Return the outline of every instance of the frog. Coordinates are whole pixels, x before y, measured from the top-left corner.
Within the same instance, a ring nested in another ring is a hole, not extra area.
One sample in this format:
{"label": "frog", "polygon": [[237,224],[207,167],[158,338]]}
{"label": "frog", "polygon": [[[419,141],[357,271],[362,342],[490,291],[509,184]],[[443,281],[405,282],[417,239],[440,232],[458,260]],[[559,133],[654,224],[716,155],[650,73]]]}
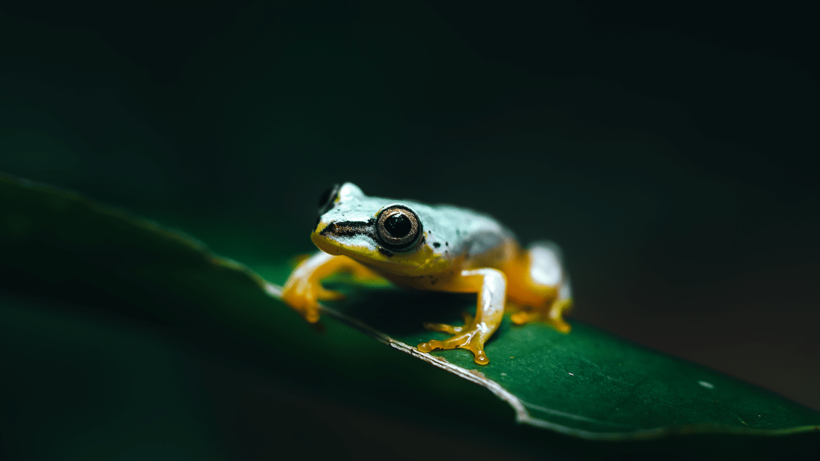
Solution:
{"label": "frog", "polygon": [[345,272],[355,281],[385,281],[402,288],[438,292],[477,293],[476,314],[462,313],[464,325],[425,323],[424,328],[450,335],[448,339],[423,342],[416,346],[419,351],[429,353],[435,350],[465,349],[472,352],[476,364],[485,365],[489,362],[484,346],[499,327],[506,312],[515,326],[540,321],[545,322],[561,333],[570,333],[571,327],[564,317],[573,305],[569,278],[565,270],[560,249],[550,241],[538,241],[526,247],[521,246],[513,232],[488,215],[468,209],[450,205],[428,205],[420,202],[367,196],[353,183],[347,182],[330,187],[320,197],[317,218],[310,234],[311,240],[320,251],[299,263],[288,277],[281,291],[282,300],[311,324],[320,321],[319,302],[343,299],[342,293],[324,287],[321,280]]}

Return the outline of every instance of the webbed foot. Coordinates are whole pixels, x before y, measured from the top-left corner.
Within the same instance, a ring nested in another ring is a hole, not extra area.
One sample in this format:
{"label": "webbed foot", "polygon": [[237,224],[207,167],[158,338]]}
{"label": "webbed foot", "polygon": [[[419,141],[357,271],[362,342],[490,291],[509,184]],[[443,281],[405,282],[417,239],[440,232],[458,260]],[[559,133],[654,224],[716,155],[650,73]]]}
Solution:
{"label": "webbed foot", "polygon": [[528,310],[523,310],[512,315],[511,319],[514,324],[519,325],[537,321],[541,321],[550,324],[560,332],[565,333],[570,333],[571,327],[563,318],[563,313],[571,309],[572,303],[572,299],[562,299],[554,302],[549,310],[528,308]]}
{"label": "webbed foot", "polygon": [[485,336],[481,330],[474,325],[474,318],[466,312],[462,313],[465,323],[463,326],[454,326],[445,324],[425,323],[424,327],[430,330],[443,332],[455,335],[445,341],[433,340],[418,344],[417,348],[421,351],[429,353],[434,350],[439,349],[447,350],[459,348],[471,351],[474,355],[474,359],[477,364],[484,365],[488,364],[489,360],[484,351]]}
{"label": "webbed foot", "polygon": [[461,314],[464,321],[464,325],[460,326],[454,326],[445,324],[437,323],[424,323],[424,328],[429,330],[434,331],[442,332],[452,334],[459,334],[465,332],[468,326],[472,325],[473,321],[473,316],[466,312],[462,312]]}
{"label": "webbed foot", "polygon": [[320,317],[318,301],[340,300],[345,297],[342,293],[325,289],[318,283],[313,282],[309,279],[289,279],[283,288],[282,295],[283,301],[301,315],[304,319],[310,323],[317,323]]}

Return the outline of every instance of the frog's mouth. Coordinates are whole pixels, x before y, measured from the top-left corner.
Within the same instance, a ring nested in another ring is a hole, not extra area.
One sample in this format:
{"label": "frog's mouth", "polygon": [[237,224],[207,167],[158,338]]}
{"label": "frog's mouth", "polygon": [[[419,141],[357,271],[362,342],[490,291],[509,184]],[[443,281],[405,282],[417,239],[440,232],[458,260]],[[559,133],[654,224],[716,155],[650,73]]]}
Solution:
{"label": "frog's mouth", "polygon": [[350,256],[355,259],[368,258],[379,254],[378,247],[375,238],[374,221],[348,221],[327,223],[320,221],[311,235],[311,240],[321,250],[329,254]]}
{"label": "frog's mouth", "polygon": [[329,223],[320,221],[311,235],[311,240],[321,251],[333,255],[342,255],[347,256],[365,265],[389,272],[403,273],[408,268],[416,267],[418,255],[414,252],[398,253],[388,249],[379,244],[376,237],[375,220],[365,221],[344,221]]}
{"label": "frog's mouth", "polygon": [[417,276],[444,261],[434,254],[432,248],[424,245],[418,246],[413,251],[405,252],[395,252],[380,245],[372,237],[375,231],[372,225],[368,226],[366,222],[350,223],[341,223],[337,222],[335,228],[325,231],[334,224],[320,223],[311,235],[311,240],[322,251],[331,255],[339,255],[346,256],[379,273],[386,277],[390,275],[399,276]]}

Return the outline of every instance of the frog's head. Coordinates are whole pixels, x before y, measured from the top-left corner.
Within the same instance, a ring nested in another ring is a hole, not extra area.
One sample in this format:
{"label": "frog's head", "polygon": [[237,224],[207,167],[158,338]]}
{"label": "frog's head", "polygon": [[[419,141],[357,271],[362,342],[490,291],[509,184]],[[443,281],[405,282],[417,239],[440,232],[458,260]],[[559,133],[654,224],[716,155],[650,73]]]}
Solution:
{"label": "frog's head", "polygon": [[432,254],[429,247],[425,243],[425,235],[421,218],[408,202],[399,202],[367,196],[355,185],[349,182],[329,188],[320,198],[319,215],[311,235],[312,240],[322,251],[334,255],[344,255],[370,266],[398,273],[408,273],[423,263],[428,262]]}

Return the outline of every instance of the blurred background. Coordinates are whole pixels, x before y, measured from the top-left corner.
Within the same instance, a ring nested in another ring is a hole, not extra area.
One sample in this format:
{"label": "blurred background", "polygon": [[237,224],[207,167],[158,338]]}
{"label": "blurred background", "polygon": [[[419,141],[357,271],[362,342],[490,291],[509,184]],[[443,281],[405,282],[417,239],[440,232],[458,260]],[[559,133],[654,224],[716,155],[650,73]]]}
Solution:
{"label": "blurred background", "polygon": [[[509,3],[259,2],[16,2],[0,6],[0,165],[2,172],[66,188],[187,230],[208,228],[200,237],[220,254],[243,254],[248,263],[279,261],[313,249],[308,237],[320,192],[335,182],[352,181],[370,195],[463,205],[494,215],[526,242],[549,238],[563,247],[577,296],[573,318],[659,350],[712,367],[820,410],[820,336],[820,299],[816,281],[820,275],[820,192],[814,158],[819,151],[820,63],[817,59],[818,32],[807,6],[741,4],[566,1],[537,6]],[[241,228],[248,240],[227,237]]]}

